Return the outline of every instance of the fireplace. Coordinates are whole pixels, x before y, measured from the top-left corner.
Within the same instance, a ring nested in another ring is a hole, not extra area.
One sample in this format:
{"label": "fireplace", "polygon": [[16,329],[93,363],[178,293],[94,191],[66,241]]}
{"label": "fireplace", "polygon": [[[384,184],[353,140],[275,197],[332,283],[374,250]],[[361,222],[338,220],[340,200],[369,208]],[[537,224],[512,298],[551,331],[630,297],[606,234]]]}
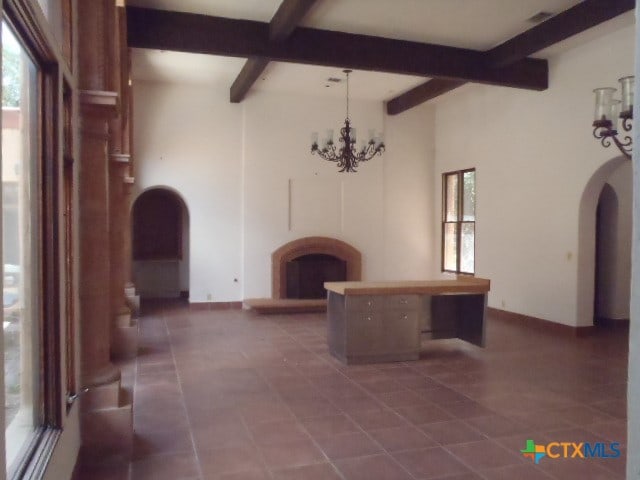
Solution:
{"label": "fireplace", "polygon": [[290,261],[286,262],[286,279],[287,285],[286,298],[310,299],[325,298],[326,292],[323,285],[327,281],[346,281],[346,261],[340,259],[334,256],[325,254],[308,254],[296,258]]}
{"label": "fireplace", "polygon": [[322,285],[326,281],[361,281],[361,255],[359,251],[350,245],[339,240],[326,237],[306,237],[288,243],[276,250],[272,255],[272,297],[277,299],[290,298],[326,298],[326,293]]}

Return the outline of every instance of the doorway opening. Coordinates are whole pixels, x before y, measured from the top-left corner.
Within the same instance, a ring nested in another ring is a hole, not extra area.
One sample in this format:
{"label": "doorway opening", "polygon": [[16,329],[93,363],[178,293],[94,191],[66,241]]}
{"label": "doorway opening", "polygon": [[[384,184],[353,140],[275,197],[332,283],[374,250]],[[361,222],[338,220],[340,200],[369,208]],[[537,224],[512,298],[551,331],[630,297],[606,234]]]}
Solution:
{"label": "doorway opening", "polygon": [[134,202],[132,214],[132,234],[133,274],[135,283],[142,299],[163,298],[189,298],[189,212],[186,204],[178,193],[166,187],[154,187],[143,192]]}
{"label": "doorway opening", "polygon": [[581,198],[579,220],[577,315],[577,326],[608,325],[628,325],[630,303],[632,176],[631,163],[624,157],[615,157],[599,167],[588,181]]}

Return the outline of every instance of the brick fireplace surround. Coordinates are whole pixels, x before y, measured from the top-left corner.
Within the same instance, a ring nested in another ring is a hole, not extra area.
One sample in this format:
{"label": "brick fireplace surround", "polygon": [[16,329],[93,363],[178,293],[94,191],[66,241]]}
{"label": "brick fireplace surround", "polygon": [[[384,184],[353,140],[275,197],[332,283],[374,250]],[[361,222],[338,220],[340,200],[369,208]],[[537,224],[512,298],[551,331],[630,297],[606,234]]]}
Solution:
{"label": "brick fireplace surround", "polygon": [[346,262],[346,281],[357,281],[361,280],[362,263],[360,252],[350,245],[342,241],[333,238],[314,236],[316,237],[306,237],[292,241],[282,246],[272,253],[272,298],[277,299],[282,299],[286,298],[287,286],[286,266],[287,262],[304,255],[315,254],[324,254],[333,256]]}

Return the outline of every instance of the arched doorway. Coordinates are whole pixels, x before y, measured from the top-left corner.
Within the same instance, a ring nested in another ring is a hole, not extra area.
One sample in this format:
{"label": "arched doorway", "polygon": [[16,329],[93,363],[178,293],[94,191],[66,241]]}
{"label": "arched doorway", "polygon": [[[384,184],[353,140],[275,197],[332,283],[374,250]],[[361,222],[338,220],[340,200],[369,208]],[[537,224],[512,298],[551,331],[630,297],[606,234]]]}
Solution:
{"label": "arched doorway", "polygon": [[630,286],[631,208],[631,163],[624,157],[616,157],[603,164],[588,181],[582,196],[580,206],[579,227],[577,311],[577,326],[593,325],[596,317],[605,320],[629,319]]}
{"label": "arched doorway", "polygon": [[189,286],[189,214],[186,203],[178,193],[166,187],[154,187],[141,193],[134,202],[132,210],[132,239],[133,273],[135,284],[142,298],[188,298]]}

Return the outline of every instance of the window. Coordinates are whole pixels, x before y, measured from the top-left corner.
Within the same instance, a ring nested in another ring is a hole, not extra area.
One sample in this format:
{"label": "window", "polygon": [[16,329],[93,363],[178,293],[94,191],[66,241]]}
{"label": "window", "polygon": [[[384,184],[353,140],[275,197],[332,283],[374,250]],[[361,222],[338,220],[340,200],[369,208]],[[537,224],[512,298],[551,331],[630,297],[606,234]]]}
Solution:
{"label": "window", "polygon": [[37,429],[42,423],[40,367],[41,348],[40,333],[40,284],[41,260],[38,243],[40,211],[39,199],[39,115],[38,108],[40,95],[38,77],[38,68],[7,24],[2,24],[3,75],[2,172],[2,225],[4,367],[6,464],[9,471],[32,439]]}
{"label": "window", "polygon": [[46,36],[37,24],[31,22],[31,3],[9,0],[3,2],[2,43],[3,116],[2,127],[2,218],[3,324],[2,337],[5,409],[5,466],[7,478],[39,478],[54,447],[61,428],[63,407],[61,340],[60,243],[57,239],[60,213],[58,137],[61,130],[57,106],[61,93],[58,64],[55,56],[47,45]]}
{"label": "window", "polygon": [[474,262],[475,258],[475,169],[468,169],[443,174],[443,209],[442,232],[442,270],[450,272],[473,274],[475,270]]}

